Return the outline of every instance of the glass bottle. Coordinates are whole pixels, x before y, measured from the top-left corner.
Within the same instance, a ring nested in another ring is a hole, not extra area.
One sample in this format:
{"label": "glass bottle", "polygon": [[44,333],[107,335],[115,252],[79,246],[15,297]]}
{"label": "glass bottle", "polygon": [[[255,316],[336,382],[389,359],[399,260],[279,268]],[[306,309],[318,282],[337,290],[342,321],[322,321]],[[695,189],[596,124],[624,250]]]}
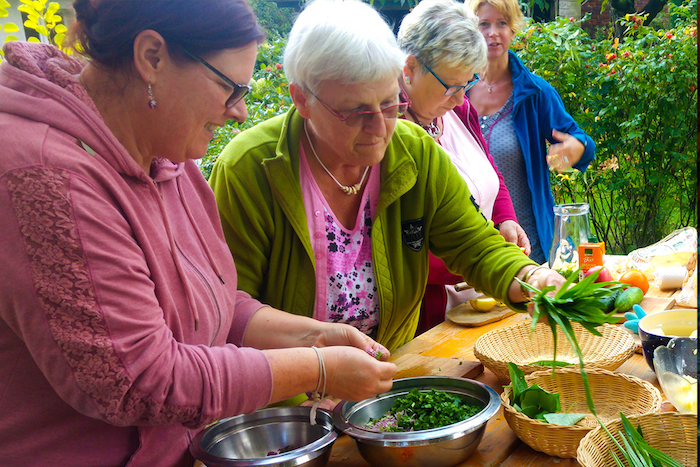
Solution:
{"label": "glass bottle", "polygon": [[557,269],[570,269],[574,270],[578,268],[578,246],[583,243],[587,242],[590,235],[589,212],[589,207],[588,203],[574,203],[570,204],[563,204],[554,206],[555,223],[552,244],[550,250],[549,259],[548,263],[550,268]]}

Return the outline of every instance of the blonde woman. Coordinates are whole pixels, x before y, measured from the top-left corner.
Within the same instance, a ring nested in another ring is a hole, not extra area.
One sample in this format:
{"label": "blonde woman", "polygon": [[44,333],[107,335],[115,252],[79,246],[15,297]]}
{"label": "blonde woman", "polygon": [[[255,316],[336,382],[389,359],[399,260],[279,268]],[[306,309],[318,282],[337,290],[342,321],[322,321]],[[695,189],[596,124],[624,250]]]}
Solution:
{"label": "blonde woman", "polygon": [[540,263],[547,261],[554,228],[553,200],[549,178],[550,170],[562,172],[572,167],[583,172],[594,158],[595,143],[577,124],[565,108],[556,90],[548,83],[528,70],[509,47],[516,34],[523,27],[523,16],[517,0],[467,0],[469,5],[479,18],[479,29],[487,42],[487,66],[480,74],[480,81],[468,91],[468,97],[478,111],[481,128],[490,152],[504,177],[510,193],[520,225],[525,229],[532,247],[531,258]]}

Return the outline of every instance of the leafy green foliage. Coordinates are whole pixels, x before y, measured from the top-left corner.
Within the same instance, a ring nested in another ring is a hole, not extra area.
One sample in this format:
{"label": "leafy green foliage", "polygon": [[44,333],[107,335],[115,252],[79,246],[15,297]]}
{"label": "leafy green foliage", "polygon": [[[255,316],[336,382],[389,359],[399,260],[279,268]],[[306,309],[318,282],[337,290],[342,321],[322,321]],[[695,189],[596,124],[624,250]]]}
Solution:
{"label": "leafy green foliage", "polygon": [[566,362],[554,360],[539,360],[534,362],[530,363],[530,365],[537,366],[560,367],[570,366],[573,364]]}
{"label": "leafy green foliage", "polygon": [[515,410],[522,413],[530,418],[553,424],[566,425],[574,425],[586,416],[583,414],[558,413],[561,409],[559,393],[552,393],[535,384],[529,386],[525,380],[524,372],[517,367],[514,363],[508,361],[508,366],[512,389],[511,398],[511,404]]}
{"label": "leafy green foliage", "polygon": [[551,83],[560,94],[567,109],[578,123],[597,142],[596,159],[584,174],[577,171],[551,176],[556,203],[589,202],[594,231],[612,254],[622,254],[653,243],[675,229],[697,224],[696,124],[697,120],[697,26],[694,14],[695,1],[685,1],[680,7],[669,6],[674,22],[672,29],[655,29],[644,24],[644,16],[628,15],[620,21],[624,31],[622,40],[611,38],[592,39],[580,26],[588,17],[580,21],[561,19],[547,23],[532,24],[522,32],[512,46],[528,68]]}
{"label": "leafy green foliage", "polygon": [[274,2],[265,0],[248,0],[260,24],[269,36],[276,38],[287,36],[291,28],[295,11],[291,8],[282,8],[277,6]]}
{"label": "leafy green foliage", "polygon": [[480,412],[482,407],[467,404],[457,396],[446,392],[433,389],[423,393],[414,387],[406,396],[397,399],[391,409],[382,417],[378,419],[370,419],[366,426],[367,428],[399,432],[424,430],[442,427],[462,421]]}
{"label": "leafy green foliage", "polygon": [[248,111],[248,117],[245,122],[240,123],[229,120],[225,126],[218,129],[210,143],[207,153],[198,163],[204,175],[208,179],[216,159],[224,148],[238,133],[259,123],[287,111],[292,103],[288,90],[288,85],[282,64],[284,48],[286,40],[278,38],[274,39],[270,38],[258,48],[258,54],[251,84],[253,89],[245,98]]}
{"label": "leafy green foliage", "polygon": [[595,328],[605,323],[615,323],[620,319],[605,312],[606,306],[605,298],[623,288],[623,284],[616,282],[595,282],[600,271],[596,271],[577,283],[573,282],[576,275],[570,276],[553,297],[547,294],[556,290],[554,286],[544,287],[541,291],[525,282],[519,281],[522,286],[534,293],[532,297],[534,308],[532,323],[533,330],[540,319],[545,316],[552,331],[554,346],[552,359],[556,361],[557,345],[557,329],[560,329],[576,354],[578,358],[588,406],[592,413],[596,414],[593,402],[587,376],[584,370],[583,356],[572,327],[571,322],[577,322],[594,335],[601,336],[600,332]]}
{"label": "leafy green foliage", "polygon": [[[601,423],[603,429],[613,441],[627,462],[630,467],[683,467],[680,463],[661,451],[651,446],[644,440],[641,428],[640,426],[635,430],[632,424],[626,416],[621,411],[620,415],[623,426],[623,431],[618,432],[624,445],[624,447],[617,441],[606,427]],[[617,466],[622,467],[624,465],[616,453],[612,451],[610,451]]]}

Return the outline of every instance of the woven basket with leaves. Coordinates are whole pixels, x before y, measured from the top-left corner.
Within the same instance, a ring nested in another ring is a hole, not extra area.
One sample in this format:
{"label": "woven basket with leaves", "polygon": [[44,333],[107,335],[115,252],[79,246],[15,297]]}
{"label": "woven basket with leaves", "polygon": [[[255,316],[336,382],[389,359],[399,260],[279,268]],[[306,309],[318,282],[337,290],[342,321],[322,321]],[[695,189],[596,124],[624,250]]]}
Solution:
{"label": "woven basket with leaves", "polygon": [[[640,415],[628,417],[634,428],[640,426],[644,440],[651,446],[663,452],[679,462],[685,467],[695,467],[697,463],[697,414],[682,414],[675,412],[666,412]],[[578,462],[584,467],[616,467],[615,462],[611,454],[612,449],[623,460],[621,455],[613,442],[602,428],[598,427],[587,434],[580,443],[576,456]],[[613,434],[617,441],[622,442],[619,433],[622,429],[622,423],[619,419],[606,424],[606,428]],[[626,461],[622,460],[623,465],[627,466]]]}
{"label": "woven basket with leaves", "polygon": [[[579,443],[586,434],[598,426],[598,422],[588,408],[580,370],[572,368],[558,368],[553,378],[551,370],[540,371],[524,376],[528,385],[536,384],[549,392],[560,394],[561,412],[586,414],[586,417],[575,425],[569,426],[552,424],[533,419],[515,410],[511,404],[512,387],[506,386],[501,396],[506,421],[519,438],[535,450],[554,456],[565,458],[575,457]],[[660,410],[662,400],[660,392],[650,383],[633,376],[598,369],[586,370],[596,411],[603,424],[618,418],[621,411],[627,416],[656,412]]]}
{"label": "woven basket with leaves", "polygon": [[[531,332],[531,321],[527,320],[512,326],[490,331],[479,338],[474,345],[474,355],[504,383],[510,382],[507,362],[513,362],[526,374],[552,367],[547,365],[532,365],[532,363],[546,360],[553,361],[554,343],[551,329],[547,324],[537,323],[535,330]],[[636,348],[636,344],[629,332],[614,325],[605,324],[597,328],[603,337],[593,335],[578,323],[572,323],[573,330],[582,352],[586,369],[599,369],[614,370],[632,356]],[[562,333],[558,333],[556,361],[569,363],[578,366],[578,358],[573,349]]]}

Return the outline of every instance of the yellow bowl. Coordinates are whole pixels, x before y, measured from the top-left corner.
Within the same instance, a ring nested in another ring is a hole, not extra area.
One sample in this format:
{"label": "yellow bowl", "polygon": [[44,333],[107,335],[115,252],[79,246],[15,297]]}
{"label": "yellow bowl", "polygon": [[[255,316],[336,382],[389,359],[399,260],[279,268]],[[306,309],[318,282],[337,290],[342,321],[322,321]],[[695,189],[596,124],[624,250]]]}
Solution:
{"label": "yellow bowl", "polygon": [[660,346],[666,346],[673,337],[689,337],[694,329],[697,333],[697,309],[689,309],[675,309],[657,312],[646,316],[639,321],[639,335],[641,340],[643,353],[647,363],[650,369],[654,370],[653,361],[654,350]]}

